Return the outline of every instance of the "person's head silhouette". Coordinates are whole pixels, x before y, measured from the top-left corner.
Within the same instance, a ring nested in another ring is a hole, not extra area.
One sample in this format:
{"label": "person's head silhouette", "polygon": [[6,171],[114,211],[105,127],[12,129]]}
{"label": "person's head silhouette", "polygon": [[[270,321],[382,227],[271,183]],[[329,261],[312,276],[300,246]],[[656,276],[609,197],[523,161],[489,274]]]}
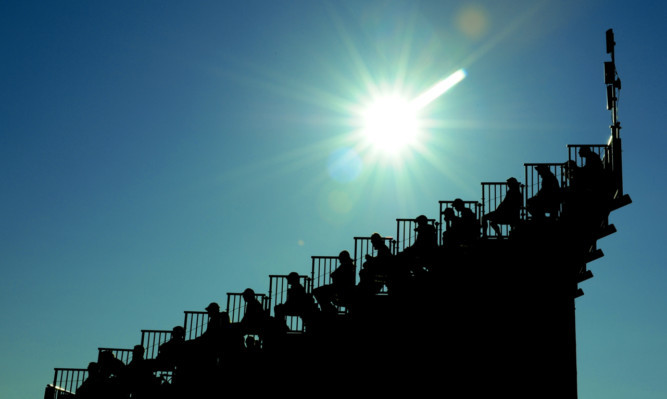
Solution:
{"label": "person's head silhouette", "polygon": [[215,302],[213,302],[209,304],[205,310],[210,314],[214,314],[219,313],[220,309],[219,305]]}
{"label": "person's head silhouette", "polygon": [[511,177],[507,179],[507,184],[510,189],[520,187],[520,184],[515,177]]}
{"label": "person's head silhouette", "polygon": [[292,285],[300,283],[299,282],[299,277],[298,273],[294,272],[292,272],[288,274],[287,278],[287,282]]}
{"label": "person's head silhouette", "polygon": [[247,288],[242,294],[242,296],[246,302],[253,300],[255,297],[255,292],[251,288]]}

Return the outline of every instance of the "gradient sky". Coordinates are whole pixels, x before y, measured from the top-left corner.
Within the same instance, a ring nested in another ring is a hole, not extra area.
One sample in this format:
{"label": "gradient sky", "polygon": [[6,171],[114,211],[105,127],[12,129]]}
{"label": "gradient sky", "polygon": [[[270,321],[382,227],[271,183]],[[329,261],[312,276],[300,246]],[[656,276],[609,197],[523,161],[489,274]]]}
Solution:
{"label": "gradient sky", "polygon": [[[225,304],[226,293],[250,288],[266,293],[270,274],[310,273],[310,255],[336,255],[342,249],[353,250],[353,236],[395,235],[396,218],[437,217],[438,200],[481,200],[481,182],[523,177],[523,162],[561,162],[567,159],[566,144],[604,144],[610,134],[603,79],[606,30],[613,27],[616,39],[616,64],[622,83],[619,106],[623,140],[625,189],[634,202],[610,216],[619,232],[598,243],[606,256],[588,265],[596,277],[581,284],[585,294],[577,300],[578,381],[580,398],[667,398],[667,306],[665,239],[665,127],[667,3],[655,1],[242,1],[9,1],[0,2],[0,261],[0,283],[0,399],[40,398],[56,367],[84,367],[96,358],[98,346],[130,348],[140,342],[140,329],[168,329],[183,322],[183,310],[202,310],[211,300]],[[468,77],[422,110],[422,133],[416,146],[391,159],[361,145],[360,114],[377,97],[394,93],[411,99],[462,67]],[[336,157],[351,150],[354,157],[342,168]]]}

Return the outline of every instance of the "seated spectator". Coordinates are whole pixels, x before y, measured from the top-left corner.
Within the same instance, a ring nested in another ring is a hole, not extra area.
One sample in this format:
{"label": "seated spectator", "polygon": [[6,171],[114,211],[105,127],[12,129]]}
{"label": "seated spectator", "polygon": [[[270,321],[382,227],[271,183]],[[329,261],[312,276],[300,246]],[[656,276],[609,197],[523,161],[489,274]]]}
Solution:
{"label": "seated spectator", "polygon": [[112,392],[109,388],[107,378],[108,377],[103,375],[97,362],[90,362],[87,368],[88,374],[87,378],[83,382],[76,390],[76,398],[89,399],[112,398]]}
{"label": "seated spectator", "polygon": [[305,287],[301,284],[299,275],[295,272],[291,272],[287,277],[288,286],[285,303],[276,305],[274,308],[276,319],[281,323],[287,315],[294,316],[299,316],[303,318],[304,322],[311,316],[314,309],[314,303],[313,296],[307,293]]}
{"label": "seated spectator", "polygon": [[415,220],[417,226],[415,230],[416,234],[416,238],[413,244],[402,251],[402,255],[411,258],[411,259],[430,260],[434,252],[438,245],[437,242],[437,234],[435,226],[431,224],[425,215],[420,215]]}
{"label": "seated spectator", "polygon": [[584,184],[593,190],[599,190],[602,186],[604,182],[604,167],[599,155],[592,150],[589,146],[582,146],[578,153],[581,158],[585,160],[584,164],[580,169],[580,178],[582,179]]}
{"label": "seated spectator", "polygon": [[244,334],[262,334],[267,326],[267,322],[269,321],[269,317],[268,313],[260,302],[256,297],[255,291],[249,288],[243,292],[242,296],[246,304],[245,309],[245,313],[240,323]]}
{"label": "seated spectator", "polygon": [[156,358],[157,364],[159,368],[164,370],[173,369],[182,359],[185,348],[185,331],[183,327],[179,326],[175,326],[172,330],[170,340],[160,345],[158,349],[158,354]]}
{"label": "seated spectator", "polygon": [[541,177],[541,186],[537,193],[532,197],[528,199],[526,204],[527,210],[536,220],[544,219],[547,213],[552,217],[556,215],[560,206],[561,199],[560,186],[557,178],[550,170],[547,165],[537,165],[535,169]]}
{"label": "seated spectator", "polygon": [[323,312],[332,313],[336,313],[336,305],[340,305],[347,306],[351,300],[355,284],[355,266],[348,251],[346,250],[340,252],[338,258],[341,265],[330,274],[332,284],[321,286],[313,290],[313,294]]}
{"label": "seated spectator", "polygon": [[221,312],[218,304],[213,302],[206,308],[209,318],[206,331],[199,337],[194,340],[194,342],[203,345],[205,351],[219,361],[222,357],[235,353],[240,352],[243,346],[243,339],[241,333],[235,328],[231,326],[230,319],[227,312]]}
{"label": "seated spectator", "polygon": [[99,353],[98,360],[99,373],[105,378],[116,378],[120,376],[125,368],[125,364],[114,355],[112,351],[105,350]]}
{"label": "seated spectator", "polygon": [[365,261],[359,273],[360,279],[358,287],[361,294],[374,294],[380,291],[385,284],[387,284],[393,267],[394,256],[385,243],[383,238],[377,233],[373,233],[370,238],[371,243],[376,252],[376,257],[369,254],[365,255]]}
{"label": "seated spectator", "polygon": [[[453,247],[463,245],[468,245],[479,237],[480,233],[480,225],[472,209],[468,208],[461,199],[457,198],[452,202],[452,208],[447,208],[443,211],[447,228],[443,233],[443,245],[446,247]],[[455,215],[455,210],[459,215]]]}
{"label": "seated spectator", "polygon": [[523,202],[522,194],[520,189],[521,185],[515,178],[511,177],[507,181],[508,190],[503,200],[495,210],[484,215],[482,219],[483,231],[483,236],[486,237],[488,226],[493,229],[497,237],[502,238],[499,225],[502,224],[513,226],[519,222],[521,209]]}
{"label": "seated spectator", "polygon": [[153,398],[160,386],[160,381],[154,376],[153,371],[149,364],[144,357],[144,348],[140,345],[136,345],[133,349],[131,362],[126,367],[122,375],[122,379],[123,390],[133,398]]}

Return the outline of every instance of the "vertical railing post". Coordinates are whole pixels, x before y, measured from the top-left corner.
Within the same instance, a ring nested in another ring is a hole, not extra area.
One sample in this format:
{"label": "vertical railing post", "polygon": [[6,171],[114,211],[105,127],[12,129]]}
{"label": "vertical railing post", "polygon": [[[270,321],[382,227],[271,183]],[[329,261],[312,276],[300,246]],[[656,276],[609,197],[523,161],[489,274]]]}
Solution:
{"label": "vertical railing post", "polygon": [[140,345],[145,349],[144,355],[145,359],[155,359],[159,352],[159,346],[164,343],[168,341],[171,335],[172,330],[142,330],[141,343]]}
{"label": "vertical railing post", "polygon": [[330,274],[337,268],[339,263],[338,256],[311,256],[312,263],[311,272],[312,289],[325,285],[331,284]]}

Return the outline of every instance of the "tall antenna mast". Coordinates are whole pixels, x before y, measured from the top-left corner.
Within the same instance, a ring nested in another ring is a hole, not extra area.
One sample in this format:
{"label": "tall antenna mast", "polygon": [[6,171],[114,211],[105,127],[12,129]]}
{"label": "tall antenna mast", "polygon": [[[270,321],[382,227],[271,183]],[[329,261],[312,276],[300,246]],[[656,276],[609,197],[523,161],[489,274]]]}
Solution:
{"label": "tall antenna mast", "polygon": [[616,185],[616,189],[615,198],[621,198],[623,194],[622,167],[622,163],[620,131],[621,127],[618,118],[618,92],[621,88],[621,82],[616,69],[614,48],[615,44],[613,30],[609,28],[606,32],[606,52],[611,55],[611,61],[604,62],[604,82],[606,86],[606,95],[607,109],[612,111],[611,136],[609,143],[610,151],[609,167],[611,167]]}
{"label": "tall antenna mast", "polygon": [[612,111],[612,124],[611,126],[613,138],[620,138],[620,124],[617,119],[618,115],[617,104],[618,100],[617,91],[621,89],[621,82],[616,69],[614,47],[615,45],[613,29],[606,30],[606,52],[611,55],[611,61],[604,62],[604,79],[607,91],[607,109]]}

